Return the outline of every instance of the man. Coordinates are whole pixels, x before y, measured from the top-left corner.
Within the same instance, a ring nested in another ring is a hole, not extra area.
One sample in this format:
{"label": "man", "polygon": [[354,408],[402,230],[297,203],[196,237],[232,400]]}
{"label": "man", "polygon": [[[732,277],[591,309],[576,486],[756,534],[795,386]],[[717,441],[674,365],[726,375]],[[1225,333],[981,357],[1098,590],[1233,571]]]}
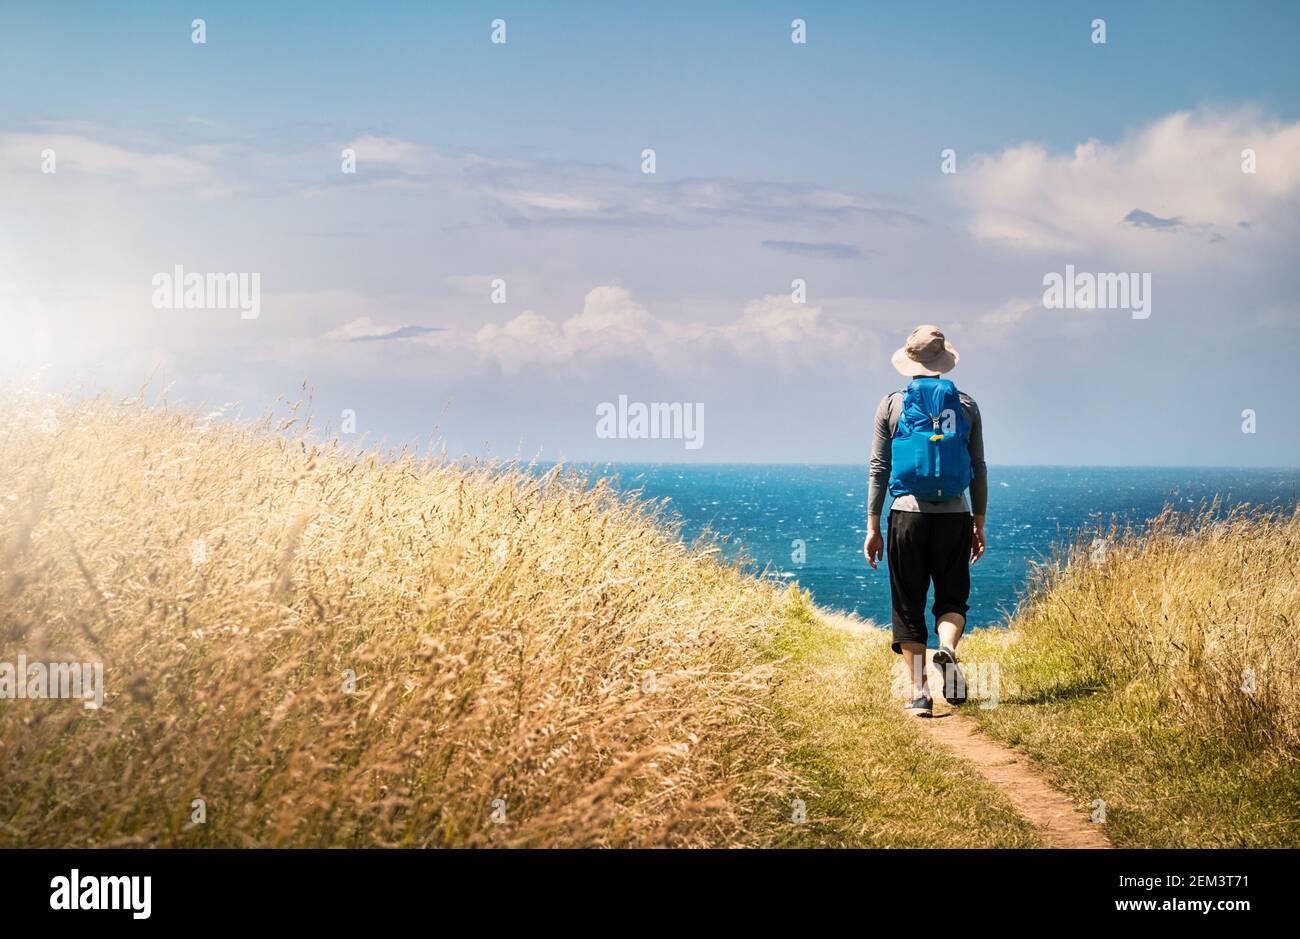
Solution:
{"label": "man", "polygon": [[980,413],[974,400],[941,377],[957,364],[959,356],[935,325],[918,326],[891,359],[896,369],[911,380],[906,390],[885,395],[876,412],[868,488],[868,530],[863,552],[874,570],[885,548],[880,525],[886,489],[894,496],[889,515],[887,552],[892,604],[892,649],[901,654],[912,684],[906,710],[917,716],[932,716],[932,702],[927,687],[925,654],[928,637],[924,608],[930,584],[934,584],[933,612],[939,645],[933,660],[945,677],[943,695],[952,705],[965,702],[965,682],[954,653],[965,625],[970,583],[969,568],[984,552],[988,487]]}

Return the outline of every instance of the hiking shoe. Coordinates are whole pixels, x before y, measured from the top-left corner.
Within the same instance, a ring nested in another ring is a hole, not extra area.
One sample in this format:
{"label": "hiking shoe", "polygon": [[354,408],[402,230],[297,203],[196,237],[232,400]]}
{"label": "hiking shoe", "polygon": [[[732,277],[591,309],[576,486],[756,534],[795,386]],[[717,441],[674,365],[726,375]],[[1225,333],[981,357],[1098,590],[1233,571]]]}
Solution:
{"label": "hiking shoe", "polygon": [[913,699],[904,706],[905,711],[913,716],[922,717],[931,717],[933,709],[932,701],[930,697],[923,695]]}
{"label": "hiking shoe", "polygon": [[950,646],[942,645],[935,653],[932,660],[934,664],[939,670],[944,679],[942,689],[944,698],[950,705],[959,705],[965,703],[967,699],[966,686],[964,675],[958,663],[955,652]]}

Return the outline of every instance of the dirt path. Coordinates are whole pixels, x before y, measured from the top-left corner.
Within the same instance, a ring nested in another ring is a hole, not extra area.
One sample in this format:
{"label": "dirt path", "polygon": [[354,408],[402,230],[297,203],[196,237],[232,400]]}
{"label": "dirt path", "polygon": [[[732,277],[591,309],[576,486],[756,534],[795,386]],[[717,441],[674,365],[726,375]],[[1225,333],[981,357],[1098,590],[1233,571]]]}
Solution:
{"label": "dirt path", "polygon": [[[1046,846],[1060,848],[1108,848],[1112,846],[1100,829],[1070,798],[1053,787],[1034,770],[1024,755],[981,734],[972,720],[960,716],[937,696],[933,718],[917,720],[933,738],[967,761],[1003,792],[1021,814],[1039,830]],[[942,688],[937,669],[931,671],[930,684],[932,688]]]}
{"label": "dirt path", "polygon": [[[1111,842],[1072,799],[1053,787],[1034,770],[1027,757],[979,732],[975,723],[944,702],[937,690],[942,688],[942,679],[937,668],[930,664],[929,683],[935,703],[934,717],[914,719],[921,728],[957,756],[969,763],[1004,794],[1021,815],[1037,828],[1046,846],[1054,848],[1111,848]],[[823,614],[823,618],[830,624],[856,632],[872,627],[847,617]]]}

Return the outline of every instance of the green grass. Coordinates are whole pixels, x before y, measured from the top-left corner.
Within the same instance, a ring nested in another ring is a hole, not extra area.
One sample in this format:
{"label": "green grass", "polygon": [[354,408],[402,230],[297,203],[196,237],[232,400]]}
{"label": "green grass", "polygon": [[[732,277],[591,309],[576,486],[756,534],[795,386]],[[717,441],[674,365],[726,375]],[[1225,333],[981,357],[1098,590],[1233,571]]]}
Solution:
{"label": "green grass", "polygon": [[1002,795],[978,773],[931,739],[904,713],[890,690],[892,659],[883,631],[854,634],[825,624],[806,611],[777,636],[768,652],[774,660],[783,660],[784,677],[777,692],[774,713],[789,744],[788,766],[808,787],[789,794],[806,802],[806,823],[790,825],[782,845],[796,847],[1039,847],[1035,832]]}
{"label": "green grass", "polygon": [[[1161,518],[1146,532],[1109,532],[1110,553],[1104,563],[1090,562],[1078,552],[1063,557],[1036,586],[1008,630],[973,633],[960,646],[966,666],[998,664],[1002,689],[997,708],[967,710],[986,733],[1027,753],[1054,785],[1083,802],[1105,801],[1105,832],[1118,847],[1300,847],[1300,749],[1297,745],[1297,683],[1293,660],[1300,621],[1300,596],[1295,577],[1300,531],[1296,515],[1237,514],[1226,520]],[[1248,693],[1242,682],[1247,667],[1256,681]]]}
{"label": "green grass", "polygon": [[1037,660],[1022,643],[1007,642],[1004,636],[977,633],[961,644],[965,662],[998,662],[1006,679],[1026,689],[1041,689],[1046,682],[1056,681],[1057,692],[1014,691],[991,709],[970,708],[966,712],[991,736],[1028,754],[1042,773],[1061,790],[1082,801],[1105,800],[1105,833],[1118,847],[1280,847],[1300,844],[1300,764],[1275,753],[1240,749],[1223,737],[1208,737],[1182,722],[1173,708],[1134,689],[1084,681],[1061,682],[1062,673],[1049,656]]}

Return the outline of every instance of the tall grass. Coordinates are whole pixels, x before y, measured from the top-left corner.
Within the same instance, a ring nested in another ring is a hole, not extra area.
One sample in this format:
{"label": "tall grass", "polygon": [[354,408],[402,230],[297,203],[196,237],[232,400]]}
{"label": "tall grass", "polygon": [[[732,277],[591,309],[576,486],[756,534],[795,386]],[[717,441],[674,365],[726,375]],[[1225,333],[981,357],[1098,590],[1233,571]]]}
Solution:
{"label": "tall grass", "polygon": [[1196,514],[1167,512],[1143,527],[1094,532],[1040,572],[1028,598],[1005,632],[984,631],[961,643],[965,660],[1000,662],[1005,700],[996,708],[971,711],[987,731],[1029,752],[1059,785],[1091,805],[1106,805],[1106,830],[1115,843],[1132,847],[1300,846],[1300,677],[1295,666],[1300,640],[1300,516],[1291,511],[1240,508],[1226,513],[1212,504]]}
{"label": "tall grass", "polygon": [[1076,543],[1060,562],[1040,569],[1027,604],[1013,623],[1022,692],[1051,695],[1097,684],[1120,689],[1120,704],[1136,715],[1158,710],[1198,736],[1219,738],[1251,751],[1293,752],[1300,748],[1300,677],[1295,666],[1300,640],[1300,513],[1238,508],[1225,514],[1210,504],[1194,515],[1166,510],[1142,529],[1111,527]]}
{"label": "tall grass", "polygon": [[[766,712],[777,665],[764,650],[785,621],[808,613],[807,597],[750,578],[720,562],[710,545],[683,546],[656,508],[556,471],[538,475],[512,466],[465,465],[403,453],[366,454],[298,432],[297,416],[243,428],[161,406],[13,393],[0,439],[0,660],[102,661],[107,691],[102,711],[65,701],[0,701],[0,843],[8,845],[693,845],[770,842],[793,783],[783,765],[783,741]],[[201,798],[207,820],[193,821]]]}

